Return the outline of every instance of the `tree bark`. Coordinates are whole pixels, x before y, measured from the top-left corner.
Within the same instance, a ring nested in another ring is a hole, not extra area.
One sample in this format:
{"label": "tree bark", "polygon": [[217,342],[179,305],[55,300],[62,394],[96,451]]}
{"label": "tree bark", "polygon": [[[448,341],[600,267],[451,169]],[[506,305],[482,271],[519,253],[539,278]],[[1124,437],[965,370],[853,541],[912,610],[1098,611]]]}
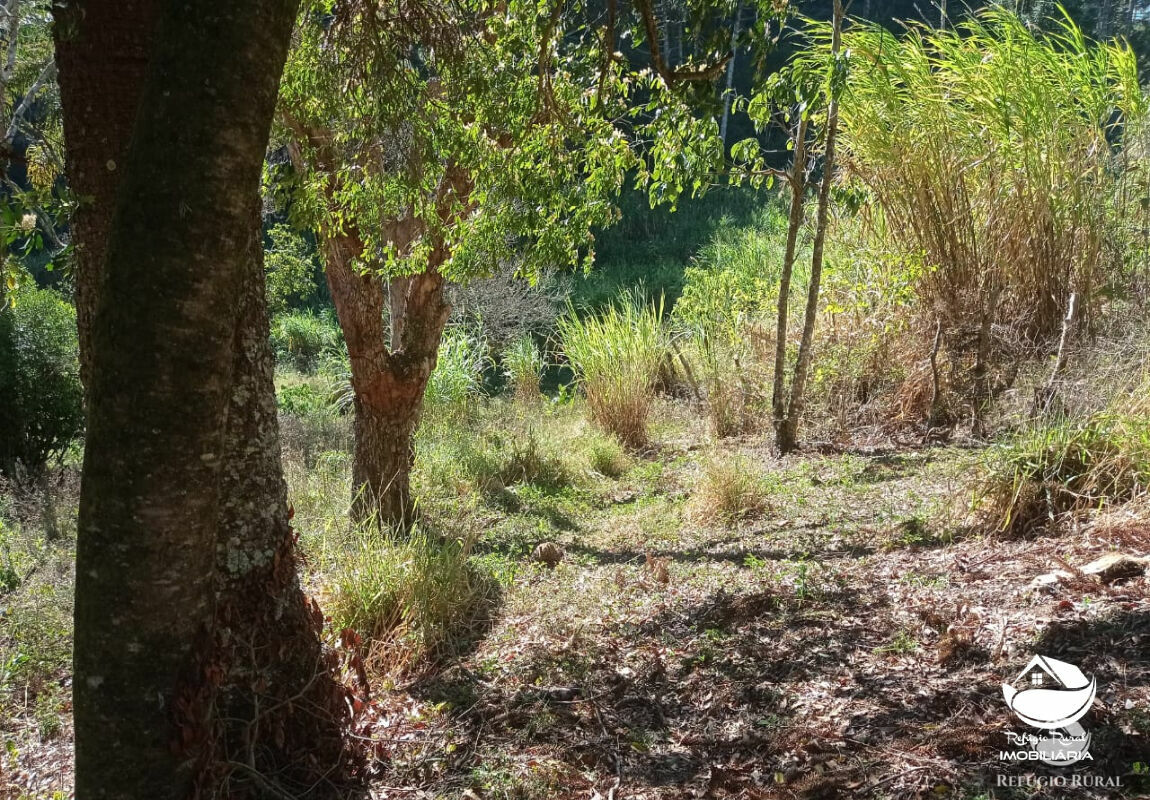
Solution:
{"label": "tree bark", "polygon": [[741,18],[743,9],[742,0],[738,0],[732,22],[732,30],[730,42],[731,55],[726,72],[726,86],[723,95],[723,111],[720,127],[720,136],[725,155],[727,144],[727,134],[732,98],[732,92],[737,56],[736,51],[740,29]]}
{"label": "tree bark", "polygon": [[[440,341],[451,310],[445,295],[446,281],[438,270],[450,254],[443,242],[434,243],[425,272],[384,280],[378,269],[363,269],[364,245],[354,221],[344,221],[340,227],[320,225],[326,277],[348,352],[355,412],[351,520],[403,532],[415,518],[410,479],[415,457],[414,438],[420,419],[427,383],[436,364]],[[331,136],[285,113],[282,120],[298,139],[289,149],[295,169],[303,174],[313,167],[305,158],[303,145],[307,146],[316,168],[335,175],[340,160],[330,146]],[[441,218],[447,223],[451,198],[468,196],[471,181],[457,167],[448,166],[436,194]],[[386,221],[381,239],[389,241],[398,253],[405,253],[424,231],[416,218]],[[327,198],[333,209],[337,202],[333,188]],[[390,333],[383,322],[387,309]]]}
{"label": "tree bark", "polygon": [[74,0],[53,5],[53,32],[66,147],[66,174],[77,202],[70,220],[74,249],[74,280],[80,353],[80,375],[85,388],[90,385],[92,323],[120,176],[155,38],[160,0]]}
{"label": "tree bark", "polygon": [[[88,318],[81,337],[89,391],[89,419],[77,557],[75,691],[78,797],[186,797],[195,783],[203,794],[244,797],[269,784],[259,773],[275,767],[280,780],[340,764],[343,702],[320,704],[340,692],[320,649],[317,611],[298,588],[278,446],[259,237],[259,175],[295,3],[257,0],[239,12],[204,2],[173,4],[92,2],[58,7],[56,32],[70,179],[100,195],[74,232],[82,257]],[[229,779],[232,759],[240,758],[248,785]],[[337,709],[332,719],[315,722],[315,709]],[[133,43],[129,51],[108,49],[109,41]],[[154,37],[156,61],[144,83]],[[128,144],[137,105],[144,110]],[[301,710],[289,721],[292,698]]]}
{"label": "tree bark", "polygon": [[[436,364],[439,342],[451,309],[444,296],[445,282],[434,265],[422,274],[390,280],[387,297],[383,280],[377,274],[361,274],[353,266],[362,253],[362,244],[353,233],[327,237],[324,242],[326,276],[349,353],[355,413],[355,451],[353,461],[352,518],[359,523],[371,521],[383,527],[404,529],[412,522],[414,509],[409,481],[414,461],[414,436],[419,423],[426,384]],[[393,241],[404,247],[413,240],[413,232],[398,224],[393,231]],[[385,306],[389,306],[390,336],[386,333],[383,318]]]}

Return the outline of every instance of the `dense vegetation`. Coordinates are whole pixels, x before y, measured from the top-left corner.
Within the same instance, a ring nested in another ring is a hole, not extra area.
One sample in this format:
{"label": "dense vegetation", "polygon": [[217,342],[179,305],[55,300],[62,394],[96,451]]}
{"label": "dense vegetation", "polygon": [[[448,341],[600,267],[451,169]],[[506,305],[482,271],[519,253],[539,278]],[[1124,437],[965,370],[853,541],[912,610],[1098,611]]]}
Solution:
{"label": "dense vegetation", "polygon": [[1036,652],[1073,661],[1099,680],[1092,773],[1123,779],[1091,796],[1142,796],[1148,785],[1150,585],[1150,162],[1147,96],[1140,81],[1150,27],[1142,2],[937,4],[875,2],[466,3],[258,2],[217,15],[211,2],[37,3],[2,2],[0,243],[0,798],[115,797],[598,797],[1024,797],[991,787],[1027,768],[996,761],[1009,719],[999,691]]}

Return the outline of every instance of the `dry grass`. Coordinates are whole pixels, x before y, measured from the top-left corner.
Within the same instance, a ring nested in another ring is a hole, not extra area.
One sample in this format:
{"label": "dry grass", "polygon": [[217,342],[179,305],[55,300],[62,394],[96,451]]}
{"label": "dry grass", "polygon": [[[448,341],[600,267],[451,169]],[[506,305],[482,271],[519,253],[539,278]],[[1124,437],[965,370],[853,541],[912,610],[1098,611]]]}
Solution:
{"label": "dry grass", "polygon": [[728,524],[761,516],[769,509],[770,485],[766,473],[745,455],[729,456],[714,455],[703,461],[694,494],[694,516],[698,519]]}

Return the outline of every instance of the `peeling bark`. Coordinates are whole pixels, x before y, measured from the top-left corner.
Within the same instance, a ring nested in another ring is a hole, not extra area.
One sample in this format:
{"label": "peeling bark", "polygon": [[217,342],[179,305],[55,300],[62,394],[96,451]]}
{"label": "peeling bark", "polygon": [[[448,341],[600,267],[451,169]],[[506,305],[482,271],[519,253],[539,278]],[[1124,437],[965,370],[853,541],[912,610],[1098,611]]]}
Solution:
{"label": "peeling bark", "polygon": [[[410,524],[414,510],[410,490],[410,476],[414,461],[414,440],[428,379],[436,364],[439,342],[451,310],[444,296],[445,281],[434,267],[418,275],[392,279],[387,297],[383,279],[376,274],[362,274],[353,267],[363,250],[357,237],[348,234],[325,238],[324,249],[327,279],[348,350],[355,411],[355,450],[353,462],[352,517],[358,522],[373,520],[380,525],[403,528]],[[389,305],[390,337],[385,330],[383,311]]]}
{"label": "peeling bark", "polygon": [[[394,277],[385,282],[380,270],[364,264],[364,245],[354,221],[344,221],[339,230],[321,228],[320,235],[328,284],[349,355],[355,414],[351,514],[353,521],[403,530],[413,521],[414,506],[409,487],[415,455],[414,442],[429,377],[436,365],[440,341],[451,310],[445,294],[446,282],[438,269],[450,255],[442,241],[433,247],[425,271],[414,275]],[[330,147],[331,137],[326,132],[309,128],[285,113],[283,122],[309,147],[319,169],[335,175],[338,159]],[[451,198],[467,197],[472,185],[462,170],[448,166],[438,191],[440,216],[447,223]],[[381,238],[404,254],[424,231],[420,223],[410,217],[385,223]],[[308,168],[298,143],[289,149],[295,168],[303,174]],[[384,322],[385,309],[391,326],[388,332]]]}

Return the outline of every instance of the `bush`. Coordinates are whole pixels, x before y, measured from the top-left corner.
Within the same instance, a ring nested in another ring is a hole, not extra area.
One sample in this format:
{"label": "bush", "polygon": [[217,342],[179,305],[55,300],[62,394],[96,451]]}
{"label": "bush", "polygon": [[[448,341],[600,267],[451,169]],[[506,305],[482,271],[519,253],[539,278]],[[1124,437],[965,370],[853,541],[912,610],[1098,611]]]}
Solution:
{"label": "bush", "polygon": [[524,401],[532,401],[538,399],[540,391],[540,381],[545,365],[544,359],[533,337],[527,335],[519,338],[503,353],[504,374],[513,388],[517,398]]}
{"label": "bush", "polygon": [[667,340],[661,323],[662,303],[657,306],[645,304],[631,296],[592,316],[580,319],[572,310],[559,320],[558,331],[566,358],[575,372],[588,403],[592,418],[608,432],[615,435],[624,445],[637,448],[646,444],[648,418],[660,367],[667,353]]}
{"label": "bush", "polygon": [[375,652],[385,656],[391,666],[411,666],[426,657],[435,658],[455,651],[459,642],[474,635],[488,615],[487,610],[497,598],[498,585],[490,575],[478,569],[471,559],[469,541],[444,541],[434,534],[417,527],[409,536],[392,538],[371,530],[355,532],[346,553],[337,562],[328,587],[330,596],[327,606],[336,628],[352,628],[368,641],[387,645],[386,650],[376,647]]}
{"label": "bush", "polygon": [[419,436],[417,467],[421,475],[428,483],[460,493],[474,490],[485,493],[496,492],[517,484],[528,484],[551,490],[562,488],[572,484],[572,474],[561,454],[561,450],[545,431],[515,427],[511,429],[489,428],[476,430],[447,421],[443,424],[422,426]]}
{"label": "bush", "polygon": [[302,372],[313,372],[324,355],[330,351],[342,349],[342,334],[331,314],[318,315],[307,312],[284,313],[272,319],[271,338],[278,360],[291,365]]}
{"label": "bush", "polygon": [[60,459],[83,430],[82,388],[80,384],[75,310],[51,290],[23,289],[13,298],[14,302],[0,314],[0,469],[11,475],[17,463],[32,474],[40,473],[53,459]]}

